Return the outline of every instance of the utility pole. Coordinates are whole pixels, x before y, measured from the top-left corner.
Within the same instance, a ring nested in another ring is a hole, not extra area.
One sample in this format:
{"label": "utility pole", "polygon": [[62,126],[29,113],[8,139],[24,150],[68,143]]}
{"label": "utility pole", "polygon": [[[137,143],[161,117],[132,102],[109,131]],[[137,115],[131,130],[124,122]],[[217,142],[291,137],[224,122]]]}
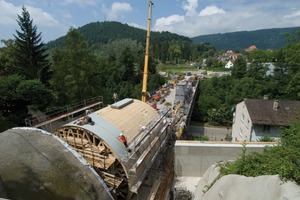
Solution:
{"label": "utility pole", "polygon": [[142,101],[145,102],[148,95],[147,89],[147,85],[148,69],[149,51],[150,35],[150,31],[151,21],[152,9],[153,3],[151,0],[149,4],[148,19],[147,31],[146,46],[145,56],[144,67],[143,79],[142,96]]}

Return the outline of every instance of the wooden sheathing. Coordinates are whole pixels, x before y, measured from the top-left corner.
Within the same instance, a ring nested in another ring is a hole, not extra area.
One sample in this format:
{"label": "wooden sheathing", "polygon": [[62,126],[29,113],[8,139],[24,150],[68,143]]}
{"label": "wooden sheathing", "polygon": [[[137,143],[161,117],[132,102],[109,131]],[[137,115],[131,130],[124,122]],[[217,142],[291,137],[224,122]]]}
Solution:
{"label": "wooden sheathing", "polygon": [[55,134],[62,139],[71,146],[89,162],[103,179],[108,187],[109,187],[112,194],[116,199],[126,199],[128,194],[128,179],[124,170],[118,159],[115,158],[112,151],[105,143],[105,142],[93,134],[84,129],[77,127],[65,127],[56,131]]}

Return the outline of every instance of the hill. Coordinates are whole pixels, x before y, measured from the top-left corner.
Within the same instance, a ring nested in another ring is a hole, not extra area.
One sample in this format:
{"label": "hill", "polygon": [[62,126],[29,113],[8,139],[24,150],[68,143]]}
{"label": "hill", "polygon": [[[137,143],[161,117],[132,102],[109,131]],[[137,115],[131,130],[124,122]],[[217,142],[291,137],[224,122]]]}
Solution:
{"label": "hill", "polygon": [[245,31],[228,33],[220,34],[215,34],[199,36],[190,39],[195,43],[209,43],[217,48],[217,50],[236,50],[248,48],[249,46],[254,45],[258,48],[266,50],[267,49],[277,49],[282,47],[286,44],[285,35],[287,33],[294,35],[300,27],[295,27],[291,28],[281,28],[265,29],[253,31]]}
{"label": "hill", "polygon": [[[112,22],[106,21],[104,22],[93,22],[85,25],[77,29],[84,37],[90,46],[95,46],[108,43],[108,42],[113,41],[117,39],[131,39],[141,43],[145,45],[147,31],[145,30],[133,27],[126,24],[123,24],[119,22]],[[191,40],[187,37],[182,36],[168,32],[151,32],[151,43],[154,44],[163,42],[174,41],[184,41],[191,42]],[[47,44],[48,49],[55,48],[59,48],[63,47],[63,43],[65,36],[64,36],[52,41]]]}
{"label": "hill", "polygon": [[[151,31],[151,45],[154,49],[153,50],[159,55],[165,53],[169,47],[170,43],[176,41],[177,44],[181,44],[181,46],[185,46],[186,44],[197,43],[199,44],[208,43],[215,47],[218,50],[238,50],[247,48],[252,45],[254,45],[260,49],[277,49],[283,47],[286,43],[285,34],[288,33],[294,36],[300,27],[295,27],[293,28],[283,28],[265,29],[253,31],[245,31],[217,34],[206,35],[190,38],[172,33],[168,32],[159,32]],[[146,30],[130,26],[127,24],[123,24],[119,22],[114,22],[106,21],[104,22],[93,22],[85,25],[77,29],[84,37],[90,47],[94,48],[118,39],[132,39],[144,45],[146,38]],[[64,38],[67,36],[63,36],[46,44],[49,49],[56,48],[62,48],[64,45]]]}

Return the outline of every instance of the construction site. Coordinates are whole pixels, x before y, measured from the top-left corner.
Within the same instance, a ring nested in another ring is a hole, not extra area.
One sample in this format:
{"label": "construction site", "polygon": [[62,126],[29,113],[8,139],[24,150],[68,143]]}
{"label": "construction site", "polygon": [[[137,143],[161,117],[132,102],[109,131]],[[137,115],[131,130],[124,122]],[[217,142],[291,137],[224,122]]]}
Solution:
{"label": "construction site", "polygon": [[[46,114],[26,119],[27,127],[10,129],[0,134],[1,144],[5,143],[8,145],[1,145],[1,161],[8,157],[13,158],[0,165],[1,178],[8,198],[16,199],[22,196],[40,195],[46,198],[49,190],[60,196],[70,195],[69,198],[75,199],[79,196],[87,195],[85,190],[80,189],[81,185],[74,193],[65,192],[69,190],[68,186],[70,180],[66,180],[56,172],[44,174],[44,170],[53,171],[62,170],[66,177],[74,177],[74,171],[70,169],[77,165],[79,169],[88,167],[91,172],[88,176],[93,176],[85,182],[98,191],[95,196],[101,195],[101,199],[124,199],[172,199],[175,177],[174,166],[174,145],[177,137],[181,137],[183,125],[188,123],[198,81],[195,77],[188,77],[184,79],[176,77],[175,84],[166,84],[157,91],[154,96],[145,102],[135,99],[127,98],[102,108],[97,109],[102,103],[99,98],[84,102],[81,107],[64,109],[66,113],[61,113],[56,116]],[[42,179],[43,184],[39,181],[31,183],[33,188],[40,188],[41,184],[48,189],[34,191],[19,189],[27,187],[25,183],[30,182],[32,175],[28,176],[28,172],[20,169],[13,169],[14,173],[11,173],[11,166],[15,166],[15,161],[23,164],[22,169],[30,169],[30,173]],[[66,162],[72,156],[76,164],[60,169],[63,164],[71,165]],[[126,139],[126,143],[119,138],[123,135]],[[60,151],[66,152],[73,155],[67,155]],[[65,190],[58,189],[57,184]],[[47,154],[49,147],[52,152]],[[17,186],[11,182],[18,182]],[[14,146],[10,143],[19,143]],[[156,104],[155,109],[151,104]],[[159,95],[159,99],[153,98]],[[48,199],[53,198],[50,194]],[[75,182],[81,180],[71,180]]]}
{"label": "construction site", "polygon": [[174,145],[177,138],[181,138],[185,127],[190,119],[198,84],[197,76],[172,76],[170,81],[161,87],[151,96],[147,90],[148,62],[151,17],[153,4],[150,0],[149,7],[145,60],[143,77],[142,100],[128,98],[118,101],[111,105],[103,107],[103,97],[97,97],[46,113],[31,111],[31,117],[25,119],[26,127],[17,127],[6,131],[0,134],[1,150],[0,160],[7,160],[0,163],[0,197],[11,199],[34,199],[38,197],[44,199],[141,199],[174,199]]}

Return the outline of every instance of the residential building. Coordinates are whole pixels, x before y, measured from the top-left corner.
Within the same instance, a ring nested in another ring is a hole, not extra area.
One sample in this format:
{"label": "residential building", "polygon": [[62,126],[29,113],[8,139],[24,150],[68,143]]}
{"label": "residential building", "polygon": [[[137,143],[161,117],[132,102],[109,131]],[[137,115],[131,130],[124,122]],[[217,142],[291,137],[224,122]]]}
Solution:
{"label": "residential building", "polygon": [[230,60],[226,63],[225,68],[228,69],[229,69],[233,67],[235,60]]}
{"label": "residential building", "polygon": [[232,131],[232,135],[233,141],[257,141],[264,136],[268,136],[276,140],[280,139],[280,127],[288,127],[293,120],[300,121],[300,101],[278,100],[269,100],[266,98],[263,99],[247,99],[237,104],[233,119]]}
{"label": "residential building", "polygon": [[245,49],[245,51],[251,51],[256,49],[258,48],[254,45],[251,46]]}

